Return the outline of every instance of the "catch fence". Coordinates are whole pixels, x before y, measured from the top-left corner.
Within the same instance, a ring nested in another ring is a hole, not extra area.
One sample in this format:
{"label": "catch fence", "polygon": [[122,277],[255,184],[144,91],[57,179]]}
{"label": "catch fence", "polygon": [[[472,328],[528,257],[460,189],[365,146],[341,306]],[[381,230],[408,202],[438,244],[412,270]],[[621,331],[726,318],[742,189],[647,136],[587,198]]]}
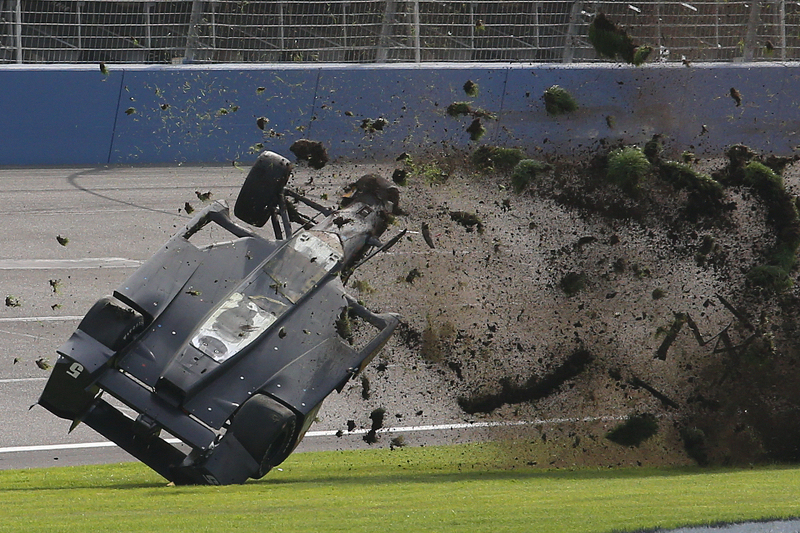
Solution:
{"label": "catch fence", "polygon": [[117,63],[330,62],[344,63],[401,62],[579,62],[600,60],[587,37],[589,24],[600,11],[631,35],[636,43],[653,46],[652,61],[713,61],[800,60],[800,2],[689,1],[685,2],[469,1],[463,2],[374,0],[356,1],[335,0],[297,2],[230,0],[138,1],[100,0],[0,0],[0,63]]}

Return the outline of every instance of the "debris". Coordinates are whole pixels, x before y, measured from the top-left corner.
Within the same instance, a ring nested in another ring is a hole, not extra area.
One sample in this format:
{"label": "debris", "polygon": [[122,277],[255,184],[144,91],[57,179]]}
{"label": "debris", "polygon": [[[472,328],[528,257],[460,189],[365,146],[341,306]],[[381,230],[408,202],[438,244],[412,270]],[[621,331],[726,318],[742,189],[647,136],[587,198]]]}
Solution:
{"label": "debris", "polygon": [[418,278],[422,277],[422,273],[416,268],[414,268],[406,275],[405,280],[408,283],[412,283]]}
{"label": "debris", "polygon": [[607,177],[610,182],[620,186],[627,194],[634,194],[638,189],[640,184],[649,173],[651,169],[651,165],[644,153],[637,147],[625,147],[613,151],[609,154],[608,159]]}
{"label": "debris", "polygon": [[5,297],[5,305],[8,307],[19,307],[22,305],[20,300],[17,297],[10,295]]}
{"label": "debris", "polygon": [[543,97],[547,113],[551,115],[559,115],[575,111],[577,108],[577,103],[568,91],[557,85],[553,85],[544,92]]}
{"label": "debris", "polygon": [[651,393],[656,398],[666,407],[678,409],[680,407],[676,402],[657,390],[649,384],[637,377],[632,377],[628,383],[634,387],[640,387]]}
{"label": "debris", "polygon": [[58,294],[59,291],[62,284],[62,283],[61,279],[50,279],[49,282],[54,294]]}
{"label": "debris", "polygon": [[371,395],[370,390],[371,386],[370,385],[370,381],[366,375],[362,374],[361,377],[361,397],[365,400],[369,400]]}
{"label": "debris", "polygon": [[657,351],[655,358],[662,360],[666,360],[668,351],[671,346],[675,341],[683,326],[687,321],[687,315],[684,313],[674,313],[675,317],[671,325],[667,328],[662,327],[658,329],[658,333],[666,333],[665,337]]}
{"label": "debris", "polygon": [[204,202],[210,201],[212,195],[211,191],[208,191],[204,193],[202,193],[199,191],[195,191],[195,193],[198,199]]}
{"label": "debris", "polygon": [[735,101],[736,105],[736,108],[740,106],[742,102],[742,97],[738,90],[737,89],[732,87],[730,90],[730,94],[731,98]]}
{"label": "debris", "polygon": [[466,228],[468,232],[476,228],[477,228],[478,233],[483,233],[483,225],[480,217],[476,214],[463,211],[450,211],[450,219]]}
{"label": "debris", "polygon": [[264,129],[269,122],[268,118],[261,116],[263,117],[258,117],[256,122],[259,129],[264,130]]}
{"label": "debris", "polygon": [[256,90],[256,94],[260,95],[261,94],[264,92],[265,92],[266,88],[262,86],[258,86]]}
{"label": "debris", "polygon": [[467,116],[471,116],[475,118],[484,118],[493,119],[496,117],[491,113],[479,108],[474,110],[471,106],[469,102],[454,102],[449,105],[446,110],[447,115],[452,117]]}
{"label": "debris", "polygon": [[106,76],[108,76],[110,72],[104,62],[100,62],[99,64],[99,68],[102,74]]}
{"label": "debris", "polygon": [[370,413],[370,417],[372,424],[370,429],[367,434],[364,435],[363,440],[369,444],[373,444],[377,442],[378,438],[377,433],[383,426],[386,410],[382,408],[377,408]]}
{"label": "debris", "polygon": [[564,293],[569,297],[573,296],[585,288],[586,278],[585,274],[582,272],[570,272],[563,276],[559,284]]}
{"label": "debris", "polygon": [[617,426],[606,434],[607,439],[623,446],[633,447],[637,447],[644,441],[655,435],[658,431],[658,423],[656,417],[650,413],[629,415],[623,424]]}
{"label": "debris", "polygon": [[406,446],[406,443],[403,435],[399,435],[399,436],[392,438],[390,442],[390,450],[394,450],[396,448],[400,448]]}
{"label": "debris", "polygon": [[476,149],[470,157],[472,164],[476,166],[479,170],[485,172],[496,171],[511,171],[519,162],[525,158],[525,154],[522,150],[514,148],[507,148],[483,145]]}
{"label": "debris", "polygon": [[166,103],[163,103],[159,105],[162,110],[167,110],[170,106],[170,104]]}
{"label": "debris", "polygon": [[185,212],[190,215],[191,214],[195,211],[194,207],[188,202],[185,202],[184,207]]}
{"label": "debris", "polygon": [[524,191],[526,187],[540,175],[553,169],[552,165],[541,161],[530,159],[523,159],[515,166],[512,172],[511,179],[512,185],[516,193],[520,193]]}
{"label": "debris", "polygon": [[589,41],[601,57],[605,57],[610,59],[614,59],[618,56],[624,61],[628,63],[633,63],[637,47],[624,29],[620,28],[606,17],[604,13],[600,12],[595,17],[590,24],[588,30]]}
{"label": "debris", "polygon": [[470,80],[469,80],[464,84],[463,89],[466,95],[473,98],[477,97],[479,92],[478,85]]}
{"label": "debris", "polygon": [[466,128],[466,132],[470,134],[470,139],[473,141],[477,141],[481,139],[486,132],[486,128],[482,124],[479,118],[475,118],[470,125]]}
{"label": "debris", "polygon": [[638,66],[644,63],[649,56],[653,50],[651,46],[640,46],[635,49],[632,64]]}
{"label": "debris", "polygon": [[430,229],[428,223],[422,223],[421,232],[425,241],[430,248],[433,249],[435,248],[434,242],[430,232]]}
{"label": "debris", "polygon": [[39,368],[43,370],[48,370],[51,366],[48,361],[44,358],[40,356],[35,362],[38,368]]}
{"label": "debris", "polygon": [[65,246],[69,243],[69,239],[66,237],[62,237],[61,235],[57,235],[56,238],[59,244],[63,246]]}
{"label": "debris", "polygon": [[360,126],[362,129],[369,133],[373,133],[376,131],[383,131],[384,127],[388,125],[388,121],[380,116],[379,118],[374,120],[368,118],[364,118]]}
{"label": "debris", "polygon": [[469,398],[463,397],[458,397],[458,404],[467,414],[484,413],[489,413],[505,404],[516,404],[534,401],[548,396],[559,389],[566,381],[575,377],[582,373],[594,358],[591,353],[584,349],[574,351],[558,368],[540,378],[536,375],[532,375],[524,384],[520,385],[513,384],[510,378],[504,378],[500,383],[501,389],[499,393],[475,395]]}
{"label": "debris", "polygon": [[347,420],[347,431],[350,432],[354,431],[356,427],[355,421],[353,420]]}
{"label": "debris", "polygon": [[407,176],[408,172],[404,169],[395,169],[392,175],[392,181],[397,184],[403,186],[407,185]]}
{"label": "debris", "polygon": [[131,115],[135,113],[136,113],[136,111],[134,107],[130,107],[126,109],[125,114],[127,115]]}
{"label": "debris", "polygon": [[192,296],[199,296],[202,294],[201,291],[189,288],[187,291],[184,292]]}
{"label": "debris", "polygon": [[329,160],[327,152],[325,148],[321,142],[305,139],[301,139],[294,142],[290,147],[290,151],[297,157],[298,161],[307,161],[310,167],[318,170],[324,167]]}

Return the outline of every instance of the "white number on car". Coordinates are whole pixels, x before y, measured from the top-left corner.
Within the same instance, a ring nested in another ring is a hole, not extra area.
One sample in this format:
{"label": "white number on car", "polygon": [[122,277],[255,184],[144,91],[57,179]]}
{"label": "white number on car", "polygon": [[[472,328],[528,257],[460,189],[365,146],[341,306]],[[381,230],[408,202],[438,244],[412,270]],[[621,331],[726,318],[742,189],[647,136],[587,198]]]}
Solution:
{"label": "white number on car", "polygon": [[72,377],[77,379],[84,370],[84,366],[76,362],[74,362],[67,371],[66,373]]}

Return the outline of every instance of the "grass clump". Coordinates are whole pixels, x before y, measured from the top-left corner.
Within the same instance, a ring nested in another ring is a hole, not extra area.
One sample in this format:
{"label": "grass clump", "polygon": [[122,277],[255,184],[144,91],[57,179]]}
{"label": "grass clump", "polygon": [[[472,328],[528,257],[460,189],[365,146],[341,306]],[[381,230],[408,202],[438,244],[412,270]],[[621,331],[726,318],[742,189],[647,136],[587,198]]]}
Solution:
{"label": "grass clump", "polygon": [[526,157],[522,150],[514,148],[507,148],[492,146],[480,146],[470,156],[471,163],[481,172],[498,171],[512,171],[517,165],[521,161]]}
{"label": "grass clump", "polygon": [[512,171],[511,180],[515,192],[520,193],[533,181],[540,175],[553,169],[552,165],[541,161],[530,159],[522,159],[517,164]]}
{"label": "grass clump", "polygon": [[709,198],[720,199],[723,195],[723,188],[721,184],[709,176],[696,171],[687,164],[673,161],[663,161],[659,163],[659,176],[663,179],[671,184],[677,189],[685,189]]}
{"label": "grass clump", "polygon": [[575,111],[578,107],[575,98],[566,90],[556,84],[546,89],[543,96],[547,113],[551,115],[559,115]]}
{"label": "grass clump", "polygon": [[620,445],[629,447],[638,446],[644,441],[655,435],[658,431],[658,423],[656,417],[650,413],[629,415],[624,422],[617,426],[606,434],[606,438],[611,441]]}
{"label": "grass clump", "polygon": [[627,193],[632,194],[636,192],[642,182],[650,172],[651,168],[650,163],[642,150],[637,147],[625,147],[612,151],[608,156],[607,179],[620,187]]}
{"label": "grass clump", "polygon": [[472,98],[477,97],[479,92],[479,88],[478,84],[468,79],[463,86],[463,89],[466,95]]}
{"label": "grass clump", "polygon": [[588,30],[589,40],[600,57],[611,59],[619,58],[626,62],[637,66],[643,64],[652,52],[652,46],[637,46],[625,30],[611,21],[602,13],[598,13],[590,24]]}

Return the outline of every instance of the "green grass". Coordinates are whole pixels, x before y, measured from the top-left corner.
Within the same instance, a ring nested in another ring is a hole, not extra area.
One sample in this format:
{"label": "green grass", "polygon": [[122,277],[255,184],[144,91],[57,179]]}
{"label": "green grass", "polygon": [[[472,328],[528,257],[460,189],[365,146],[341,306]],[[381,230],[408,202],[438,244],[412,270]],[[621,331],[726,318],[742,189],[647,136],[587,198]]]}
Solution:
{"label": "green grass", "polygon": [[706,470],[697,468],[544,470],[532,468],[508,468],[514,461],[502,444],[296,454],[261,480],[236,487],[173,487],[139,463],[13,471],[1,471],[0,531],[94,532],[315,531],[471,531],[603,532],[800,515],[800,476],[797,468],[773,468]]}

